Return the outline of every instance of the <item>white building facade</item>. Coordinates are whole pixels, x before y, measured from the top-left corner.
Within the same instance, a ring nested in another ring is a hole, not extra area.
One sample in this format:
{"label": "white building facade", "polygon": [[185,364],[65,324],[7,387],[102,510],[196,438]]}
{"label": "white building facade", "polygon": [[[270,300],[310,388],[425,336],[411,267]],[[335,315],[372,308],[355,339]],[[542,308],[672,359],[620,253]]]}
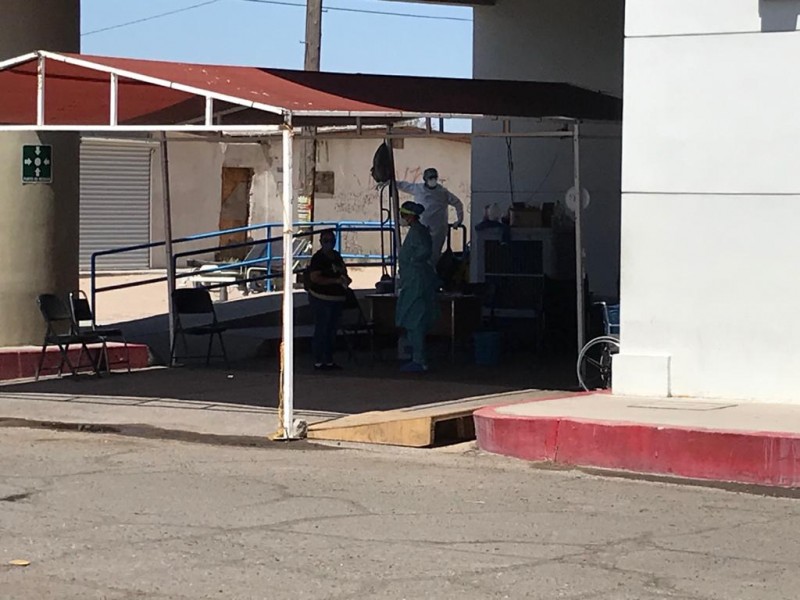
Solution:
{"label": "white building facade", "polygon": [[[614,364],[614,391],[619,394],[727,398],[754,401],[798,402],[794,382],[800,370],[800,354],[795,343],[800,331],[797,309],[798,279],[793,271],[800,260],[800,240],[796,234],[800,220],[800,114],[795,107],[800,74],[791,61],[800,52],[799,0],[485,0],[474,4],[474,73],[475,77],[564,81],[623,96],[624,110],[621,143],[612,136],[586,141],[582,158],[586,184],[594,199],[588,212],[586,248],[590,286],[597,293],[610,291],[615,274],[607,264],[621,265],[621,351]],[[570,159],[567,150],[530,142],[519,142],[515,158],[518,189],[556,197],[568,186]],[[473,212],[502,197],[505,153],[496,141],[478,140],[473,144]],[[516,128],[535,127],[533,123],[516,123]]]}
{"label": "white building facade", "polygon": [[800,330],[797,309],[798,280],[794,271],[800,260],[797,226],[800,221],[800,114],[795,107],[800,76],[789,59],[800,52],[797,24],[800,1],[781,0],[628,0],[626,14],[622,238],[622,351],[614,365],[614,388],[617,393],[712,397],[797,402],[795,379],[800,369],[800,353],[795,342]]}

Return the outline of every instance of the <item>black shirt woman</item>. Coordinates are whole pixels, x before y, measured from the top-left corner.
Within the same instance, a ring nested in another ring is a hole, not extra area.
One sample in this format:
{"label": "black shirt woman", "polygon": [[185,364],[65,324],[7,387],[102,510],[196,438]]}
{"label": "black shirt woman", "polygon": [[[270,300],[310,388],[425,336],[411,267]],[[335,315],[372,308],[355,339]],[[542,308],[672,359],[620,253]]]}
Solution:
{"label": "black shirt woman", "polygon": [[314,334],[312,344],[315,370],[327,371],[340,369],[333,359],[336,338],[343,306],[345,302],[347,289],[351,282],[342,257],[335,249],[336,237],[332,231],[325,231],[320,234],[320,249],[313,255],[306,273],[306,287],[314,318]]}

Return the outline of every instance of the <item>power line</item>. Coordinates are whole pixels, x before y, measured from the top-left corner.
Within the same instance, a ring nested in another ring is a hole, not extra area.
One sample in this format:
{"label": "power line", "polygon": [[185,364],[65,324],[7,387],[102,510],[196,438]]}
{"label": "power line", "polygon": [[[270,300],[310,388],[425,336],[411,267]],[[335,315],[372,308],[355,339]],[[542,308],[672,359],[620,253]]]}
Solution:
{"label": "power line", "polygon": [[[422,19],[467,22],[472,22],[472,19],[468,18],[430,15],[424,15],[416,13],[408,13],[363,9],[323,6],[323,12],[330,11],[335,11],[353,13],[389,16]],[[292,2],[283,0],[243,0],[241,1],[262,4],[298,7],[305,8],[305,3]]]}
{"label": "power line", "polygon": [[[202,2],[181,8],[148,16],[142,18],[84,32],[80,36],[84,37],[126,27],[189,11],[219,2],[223,0],[207,0]],[[375,10],[338,7],[324,7],[322,12],[332,11],[409,18],[464,22],[473,22],[468,18],[443,16]],[[302,2],[292,2],[284,0],[241,0],[247,2],[271,5],[305,8],[306,4]]]}
{"label": "power line", "polygon": [[82,33],[80,37],[83,37],[99,33],[117,29],[141,23],[192,10],[219,2],[222,0],[206,0],[206,1],[178,9],[134,20],[97,29]]}

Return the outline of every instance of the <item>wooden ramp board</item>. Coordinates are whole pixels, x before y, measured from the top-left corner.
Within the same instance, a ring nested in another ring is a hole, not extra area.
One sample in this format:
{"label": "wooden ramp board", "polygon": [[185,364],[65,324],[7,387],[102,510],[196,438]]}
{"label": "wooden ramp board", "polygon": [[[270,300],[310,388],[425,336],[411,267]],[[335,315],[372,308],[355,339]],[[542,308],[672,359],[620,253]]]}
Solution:
{"label": "wooden ramp board", "polygon": [[517,392],[485,396],[385,411],[373,411],[346,416],[310,425],[307,434],[309,439],[370,443],[423,448],[445,443],[455,443],[475,439],[474,422],[472,416],[475,410],[488,406],[535,400],[554,396],[552,391],[524,390]]}

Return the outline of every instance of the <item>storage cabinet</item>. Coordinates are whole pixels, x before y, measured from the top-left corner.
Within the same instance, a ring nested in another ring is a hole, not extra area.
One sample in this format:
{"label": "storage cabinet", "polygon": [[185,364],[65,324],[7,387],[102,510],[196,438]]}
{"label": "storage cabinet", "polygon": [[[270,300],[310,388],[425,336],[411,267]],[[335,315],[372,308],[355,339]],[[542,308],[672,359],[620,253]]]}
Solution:
{"label": "storage cabinet", "polygon": [[545,277],[557,277],[557,272],[554,233],[552,229],[538,228],[510,228],[510,240],[503,240],[503,230],[499,228],[476,232],[475,239],[474,259],[476,266],[476,281],[493,284],[495,289],[494,307],[496,316],[534,318],[541,314],[544,292]]}

